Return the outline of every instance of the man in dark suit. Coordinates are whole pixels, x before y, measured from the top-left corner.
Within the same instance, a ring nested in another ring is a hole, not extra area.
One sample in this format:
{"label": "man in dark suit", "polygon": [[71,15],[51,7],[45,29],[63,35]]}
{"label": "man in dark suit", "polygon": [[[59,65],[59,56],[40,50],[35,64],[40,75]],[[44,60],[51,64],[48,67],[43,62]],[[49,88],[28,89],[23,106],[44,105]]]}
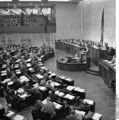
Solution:
{"label": "man in dark suit", "polygon": [[31,111],[33,119],[33,120],[37,120],[37,118],[41,118],[42,120],[42,114],[41,110],[43,106],[42,102],[39,100],[37,100],[34,106],[34,108],[33,106]]}
{"label": "man in dark suit", "polygon": [[47,101],[46,102],[43,106],[41,111],[45,112],[44,113],[44,120],[49,120],[53,119],[56,114],[55,108],[54,104],[49,97],[47,97]]}

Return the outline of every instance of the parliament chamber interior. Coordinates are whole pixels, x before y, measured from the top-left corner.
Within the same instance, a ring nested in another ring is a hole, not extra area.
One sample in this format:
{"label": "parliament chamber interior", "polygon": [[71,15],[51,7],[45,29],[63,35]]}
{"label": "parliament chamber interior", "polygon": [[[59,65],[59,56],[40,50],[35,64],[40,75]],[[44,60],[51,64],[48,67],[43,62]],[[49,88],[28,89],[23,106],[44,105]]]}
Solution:
{"label": "parliament chamber interior", "polygon": [[115,120],[119,115],[115,113],[116,103],[115,105],[116,97],[116,32],[115,34],[116,23],[115,12],[116,0],[0,0],[0,120]]}

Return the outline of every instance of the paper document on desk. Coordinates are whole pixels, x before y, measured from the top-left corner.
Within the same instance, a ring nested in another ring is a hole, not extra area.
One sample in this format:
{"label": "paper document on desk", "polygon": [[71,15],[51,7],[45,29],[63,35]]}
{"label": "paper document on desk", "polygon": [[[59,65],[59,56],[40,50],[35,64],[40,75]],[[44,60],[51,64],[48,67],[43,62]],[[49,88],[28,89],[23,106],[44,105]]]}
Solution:
{"label": "paper document on desk", "polygon": [[67,86],[67,88],[66,89],[70,91],[71,91],[76,87],[72,86]]}
{"label": "paper document on desk", "polygon": [[17,91],[17,92],[22,94],[23,92],[24,94],[24,89],[23,88],[19,88]]}
{"label": "paper document on desk", "polygon": [[43,91],[47,90],[47,88],[43,86],[39,86],[39,89]]}
{"label": "paper document on desk", "polygon": [[18,96],[20,97],[24,99],[24,98],[28,97],[28,94],[24,93],[24,94]]}
{"label": "paper document on desk", "polygon": [[15,114],[13,111],[7,111],[9,112],[5,115],[8,117],[9,117]]}
{"label": "paper document on desk", "polygon": [[12,80],[9,79],[6,79],[2,82],[0,83],[4,83],[3,84],[8,82]]}
{"label": "paper document on desk", "polygon": [[73,81],[71,78],[66,78],[65,80],[70,82]]}
{"label": "paper document on desk", "polygon": [[55,102],[53,102],[55,106],[56,109],[61,109],[62,107],[63,106]]}
{"label": "paper document on desk", "polygon": [[95,104],[94,103],[94,101],[88,99],[84,99],[83,101],[91,105]]}
{"label": "paper document on desk", "polygon": [[20,78],[20,82],[26,82],[31,81],[25,76],[21,76]]}
{"label": "paper document on desk", "polygon": [[60,86],[61,84],[57,82],[54,82],[55,87],[56,86]]}
{"label": "paper document on desk", "polygon": [[24,120],[24,117],[20,115],[16,115],[13,119],[14,120]]}
{"label": "paper document on desk", "polygon": [[59,92],[59,96],[61,97],[65,95],[63,92]]}
{"label": "paper document on desk", "polygon": [[36,77],[39,79],[43,79],[43,76],[39,74],[36,74]]}
{"label": "paper document on desk", "polygon": [[31,64],[29,63],[25,64],[28,66],[26,67],[31,67]]}
{"label": "paper document on desk", "polygon": [[30,59],[29,59],[24,62],[30,62],[32,60]]}
{"label": "paper document on desk", "polygon": [[69,94],[65,95],[64,97],[69,99],[72,100],[75,98],[75,97]]}
{"label": "paper document on desk", "polygon": [[10,83],[9,81],[7,85],[10,86],[8,85],[13,85],[14,84],[11,80]]}
{"label": "paper document on desk", "polygon": [[101,120],[99,119],[103,116],[102,115],[98,113],[94,113],[93,117],[91,118],[94,120]]}

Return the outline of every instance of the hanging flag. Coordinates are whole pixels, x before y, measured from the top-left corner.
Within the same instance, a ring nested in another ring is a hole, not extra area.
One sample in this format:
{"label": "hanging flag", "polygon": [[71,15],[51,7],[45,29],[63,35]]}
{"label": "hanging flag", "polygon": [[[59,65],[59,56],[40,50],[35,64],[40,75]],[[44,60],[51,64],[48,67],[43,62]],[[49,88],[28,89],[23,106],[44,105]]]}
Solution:
{"label": "hanging flag", "polygon": [[103,8],[102,14],[101,27],[101,36],[100,43],[103,44],[104,34],[104,10]]}

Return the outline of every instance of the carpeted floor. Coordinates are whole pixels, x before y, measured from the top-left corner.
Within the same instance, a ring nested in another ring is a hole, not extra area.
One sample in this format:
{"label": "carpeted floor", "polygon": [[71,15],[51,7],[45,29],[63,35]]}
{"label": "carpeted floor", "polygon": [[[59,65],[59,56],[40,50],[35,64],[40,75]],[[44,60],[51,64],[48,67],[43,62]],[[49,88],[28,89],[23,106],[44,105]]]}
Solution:
{"label": "carpeted floor", "polygon": [[[45,64],[50,70],[60,75],[63,75],[71,78],[75,80],[75,86],[78,86],[85,89],[86,91],[86,98],[94,100],[96,103],[96,112],[98,112],[102,114],[103,116],[102,120],[115,120],[115,96],[111,89],[106,86],[103,80],[103,79],[98,76],[93,75],[85,73],[84,71],[80,72],[71,72],[59,70],[56,67],[56,59],[62,56],[62,57],[68,54],[63,51],[57,50],[56,51],[55,57],[48,60]],[[26,108],[25,110],[19,113],[20,114],[26,117],[27,117],[28,120],[33,120],[31,115],[30,112],[30,108]],[[99,69],[96,66],[92,65],[93,69]]]}
{"label": "carpeted floor", "polygon": [[[82,71],[77,72],[73,72],[58,70],[56,67],[56,59],[57,59],[62,56],[62,57],[67,55],[67,53],[63,51],[57,50],[56,51],[55,57],[48,60],[45,64],[50,70],[60,75],[63,75],[71,78],[75,80],[75,86],[78,86],[85,89],[86,91],[86,97],[89,99],[91,99],[95,101],[96,103],[96,112],[98,112],[102,114],[103,114],[103,116],[102,120],[115,120],[115,96],[111,89],[106,86],[102,78],[101,77],[89,74],[85,73],[87,72]],[[98,67],[94,65],[92,65],[93,69],[99,70],[98,69]]]}

